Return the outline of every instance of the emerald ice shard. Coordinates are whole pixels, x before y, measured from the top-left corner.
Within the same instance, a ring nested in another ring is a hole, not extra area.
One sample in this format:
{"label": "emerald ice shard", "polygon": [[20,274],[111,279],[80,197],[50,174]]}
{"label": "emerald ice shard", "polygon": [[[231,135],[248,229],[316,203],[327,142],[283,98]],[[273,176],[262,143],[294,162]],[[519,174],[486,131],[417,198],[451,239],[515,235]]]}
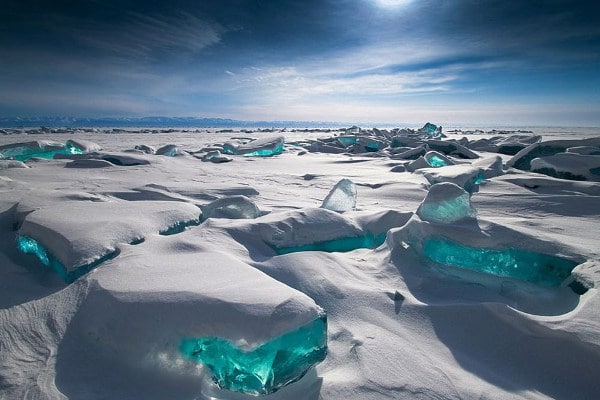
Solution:
{"label": "emerald ice shard", "polygon": [[67,283],[71,283],[104,262],[116,256],[117,252],[115,251],[108,253],[95,261],[86,265],[81,266],[74,270],[67,270],[63,264],[55,257],[47,251],[41,243],[30,237],[21,235],[17,237],[17,247],[22,253],[34,255],[44,265],[52,269],[57,274]]}
{"label": "emerald ice shard", "polygon": [[290,247],[274,248],[278,255],[307,251],[338,252],[347,252],[363,248],[373,249],[378,247],[384,243],[386,238],[386,232],[376,235],[374,235],[369,233],[363,236],[349,237],[345,237],[327,241],[306,244],[298,246]]}
{"label": "emerald ice shard", "polygon": [[431,237],[424,242],[423,249],[424,255],[431,260],[441,264],[450,265],[495,275],[514,278],[549,287],[558,287],[567,278],[578,263],[571,260],[555,256],[511,248],[501,250],[471,247],[439,237]]}
{"label": "emerald ice shard", "polygon": [[180,345],[180,350],[185,357],[194,361],[204,364],[212,373],[214,381],[220,388],[253,395],[261,395],[273,393],[281,388],[302,378],[311,367],[325,359],[327,351],[327,323],[326,318],[324,314],[311,322],[293,331],[284,334],[252,349],[242,349],[225,340],[213,337],[197,338],[185,338]]}

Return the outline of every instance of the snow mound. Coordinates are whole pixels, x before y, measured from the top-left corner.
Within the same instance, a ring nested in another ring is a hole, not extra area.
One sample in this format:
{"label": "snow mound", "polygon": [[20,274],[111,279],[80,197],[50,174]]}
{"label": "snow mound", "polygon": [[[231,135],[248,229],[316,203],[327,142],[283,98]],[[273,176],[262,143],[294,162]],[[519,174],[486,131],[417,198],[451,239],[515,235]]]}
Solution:
{"label": "snow mound", "polygon": [[[392,230],[387,239],[387,243],[399,260],[416,255],[414,271],[409,273],[429,275],[440,284],[444,282],[450,287],[461,282],[473,282],[485,288],[483,295],[525,312],[542,315],[559,315],[570,311],[577,305],[579,294],[571,287],[575,277],[570,274],[577,265],[585,261],[576,251],[560,243],[540,239],[488,221],[478,220],[470,223],[452,224],[432,224],[414,217],[401,228]],[[418,280],[426,279],[423,275]]]}
{"label": "snow mound", "polygon": [[[60,266],[53,264],[67,282],[78,275],[77,270],[81,268],[85,269],[89,266],[114,254],[119,244],[133,243],[158,232],[166,232],[182,223],[199,223],[200,210],[192,204],[180,202],[146,201],[130,202],[113,200],[92,202],[86,201],[60,201],[26,214],[18,230],[19,236],[35,240],[49,257],[56,260]],[[22,210],[27,210],[27,204],[23,203],[18,206]],[[23,251],[28,247],[24,243]]]}
{"label": "snow mound", "polygon": [[566,152],[567,153],[559,153],[551,156],[535,158],[531,161],[531,171],[540,173],[562,179],[577,180],[600,181],[600,156],[592,155],[584,155]]}
{"label": "snow mound", "polygon": [[[323,310],[307,296],[283,284],[229,255],[201,245],[191,231],[185,234],[125,248],[119,258],[110,261],[107,268],[102,268],[87,276],[88,288],[85,297],[81,299],[78,313],[71,322],[62,343],[70,366],[83,375],[99,373],[98,379],[105,379],[102,365],[108,363],[117,369],[122,368],[163,376],[175,373],[182,379],[199,382],[202,375],[210,375],[223,388],[256,394],[268,393],[300,378],[314,364],[322,360],[326,351],[326,323]],[[221,358],[218,365],[227,371],[225,378],[209,357],[215,348],[209,344],[216,342],[225,348],[237,348],[248,354],[277,346],[277,357],[268,365],[259,359],[242,360],[243,354],[231,354]],[[261,379],[265,367],[272,367],[271,379]],[[143,249],[143,245],[152,245],[153,252]],[[91,354],[99,366],[88,361]],[[66,387],[77,383],[63,383]],[[195,364],[201,360],[205,365]]]}
{"label": "snow mound", "polygon": [[81,139],[69,139],[66,143],[66,148],[73,148],[77,149],[81,152],[86,153],[96,152],[102,150],[101,146],[94,142]]}
{"label": "snow mound", "polygon": [[530,170],[531,166],[531,161],[535,158],[551,156],[560,153],[566,152],[568,148],[585,146],[594,147],[600,147],[600,138],[589,138],[591,139],[567,140],[556,140],[537,143],[531,145],[523,149],[516,154],[507,162],[507,166],[526,171]]}
{"label": "snow mound", "polygon": [[0,170],[12,168],[29,168],[24,162],[15,160],[0,160]]}

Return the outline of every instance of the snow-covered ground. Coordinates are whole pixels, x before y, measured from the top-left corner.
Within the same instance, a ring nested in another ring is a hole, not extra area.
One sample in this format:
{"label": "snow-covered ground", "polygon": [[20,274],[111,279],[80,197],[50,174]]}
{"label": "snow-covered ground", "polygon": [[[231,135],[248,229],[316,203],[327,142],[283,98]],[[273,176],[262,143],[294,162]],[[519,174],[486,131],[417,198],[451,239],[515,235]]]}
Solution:
{"label": "snow-covered ground", "polygon": [[[213,381],[210,369],[181,349],[185,339],[219,338],[247,352],[277,341],[327,318],[327,356],[311,370],[302,372],[265,399],[534,398],[592,399],[600,397],[600,228],[600,172],[598,168],[600,132],[589,129],[469,134],[451,132],[443,142],[402,137],[394,146],[390,131],[198,132],[90,132],[0,135],[0,146],[44,139],[64,144],[70,139],[89,154],[58,154],[54,159],[0,160],[0,399],[246,399],[252,396],[220,389]],[[277,149],[279,135],[285,136],[285,151],[270,158],[227,154],[225,142],[248,153],[254,137],[262,148]],[[52,270],[36,257],[17,249],[21,239],[43,247]],[[544,140],[572,140],[534,154],[538,134]],[[547,262],[542,257],[556,257],[575,268],[564,277],[554,258]],[[428,165],[434,151],[455,165]],[[508,167],[525,163],[547,174]],[[508,259],[508,272],[491,273]],[[445,249],[462,249],[462,254],[439,255]],[[578,180],[550,176],[555,170]],[[341,192],[329,193],[343,179]],[[321,344],[318,332],[309,339]],[[564,165],[577,157],[577,166]],[[269,363],[277,365],[281,352]],[[476,266],[457,267],[462,262]]]}

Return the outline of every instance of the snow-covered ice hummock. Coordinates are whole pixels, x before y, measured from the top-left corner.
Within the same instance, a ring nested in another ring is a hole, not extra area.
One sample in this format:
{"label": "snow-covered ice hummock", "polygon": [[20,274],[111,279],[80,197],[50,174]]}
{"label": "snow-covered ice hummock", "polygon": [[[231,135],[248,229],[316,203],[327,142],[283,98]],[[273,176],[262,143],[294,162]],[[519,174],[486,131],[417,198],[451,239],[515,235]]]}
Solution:
{"label": "snow-covered ice hummock", "polygon": [[37,140],[39,141],[22,142],[4,145],[0,146],[0,159],[13,159],[19,161],[25,161],[33,157],[44,158],[48,159],[53,158],[55,154],[82,154],[84,151],[72,143],[64,144],[47,140]]}
{"label": "snow-covered ice hummock", "polygon": [[256,139],[244,143],[242,142],[236,142],[232,141],[228,142],[223,145],[223,152],[227,154],[236,155],[240,155],[248,157],[257,156],[262,157],[266,157],[281,154],[284,148],[285,140],[283,136],[279,135],[280,136],[275,136]]}
{"label": "snow-covered ice hummock", "polygon": [[118,255],[117,246],[121,244],[138,243],[148,236],[154,234],[168,235],[182,231],[186,226],[199,224],[200,210],[193,204],[181,202],[159,201],[142,201],[130,202],[117,200],[105,201],[69,201],[65,200],[32,211],[27,207],[26,202],[19,204],[18,212],[25,215],[18,230],[17,247],[22,253],[35,255],[41,263],[52,269],[67,282],[71,282],[107,260]]}
{"label": "snow-covered ice hummock", "polygon": [[575,180],[600,181],[600,155],[585,155],[568,152],[555,154],[551,156],[534,158],[531,162],[531,171],[545,174],[557,178]]}
{"label": "snow-covered ice hummock", "polygon": [[[202,374],[212,380],[219,388],[254,395],[270,394],[302,378],[313,365],[325,359],[327,351],[327,326],[325,313],[312,299],[229,255],[201,245],[193,231],[152,242],[153,252],[144,251],[140,246],[129,246],[122,255],[88,277],[89,289],[70,328],[70,336],[79,346],[65,347],[86,349],[71,355],[70,362],[78,365],[84,375],[97,373],[85,354],[98,354],[114,363],[164,372],[175,371],[181,376],[198,379],[198,362],[202,365]],[[118,262],[121,257],[127,262]]]}
{"label": "snow-covered ice hummock", "polygon": [[338,212],[342,212],[354,210],[356,206],[357,196],[357,189],[355,184],[350,179],[344,178],[335,185],[323,201],[321,207],[330,210]]}

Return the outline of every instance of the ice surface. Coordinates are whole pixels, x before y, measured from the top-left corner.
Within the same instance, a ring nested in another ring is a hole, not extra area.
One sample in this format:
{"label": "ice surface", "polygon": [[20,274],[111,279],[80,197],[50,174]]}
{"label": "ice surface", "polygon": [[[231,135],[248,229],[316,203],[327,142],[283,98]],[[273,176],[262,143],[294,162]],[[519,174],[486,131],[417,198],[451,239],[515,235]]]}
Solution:
{"label": "ice surface", "polygon": [[545,286],[558,287],[570,274],[573,269],[578,263],[571,260],[550,255],[511,248],[501,250],[471,247],[440,237],[433,237],[425,240],[423,247],[424,256],[438,263],[445,264],[506,277],[510,277]]}
{"label": "ice surface", "polygon": [[431,186],[427,195],[417,210],[417,214],[422,220],[437,223],[453,223],[466,218],[470,218],[475,216],[476,212],[471,203],[470,198],[470,194],[456,184],[450,183],[439,183]]}
{"label": "ice surface", "polygon": [[355,209],[357,198],[357,191],[356,186],[350,179],[344,178],[335,185],[323,201],[321,207],[332,211],[341,212],[349,211]]}
{"label": "ice surface", "polygon": [[228,341],[214,337],[204,338],[187,338],[182,341],[180,348],[185,357],[201,363],[209,368],[213,376],[214,381],[222,388],[229,390],[255,395],[263,395],[272,393],[291,383],[300,379],[312,366],[324,360],[327,352],[327,328],[326,317],[323,315],[306,325],[271,340],[252,349],[241,349]]}

